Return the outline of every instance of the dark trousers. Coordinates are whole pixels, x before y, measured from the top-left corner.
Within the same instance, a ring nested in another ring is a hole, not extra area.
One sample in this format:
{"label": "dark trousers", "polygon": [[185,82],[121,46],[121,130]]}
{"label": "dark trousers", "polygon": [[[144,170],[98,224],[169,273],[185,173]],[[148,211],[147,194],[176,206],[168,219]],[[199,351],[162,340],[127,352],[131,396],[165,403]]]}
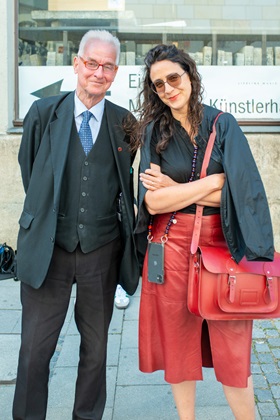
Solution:
{"label": "dark trousers", "polygon": [[21,283],[22,321],[22,339],[19,357],[17,380],[13,408],[13,420],[44,420],[46,416],[48,393],[49,369],[50,360],[55,350],[59,335],[65,319],[70,299],[73,282],[77,282],[77,290],[75,306],[75,321],[81,337],[80,354],[73,412],[73,420],[85,419],[100,420],[103,414],[106,400],[106,361],[108,330],[112,315],[115,289],[117,284],[117,276],[120,257],[120,241],[117,239],[97,250],[84,255],[79,247],[71,254],[56,246],[54,252],[49,270],[45,281],[41,287],[37,290],[25,284]]}

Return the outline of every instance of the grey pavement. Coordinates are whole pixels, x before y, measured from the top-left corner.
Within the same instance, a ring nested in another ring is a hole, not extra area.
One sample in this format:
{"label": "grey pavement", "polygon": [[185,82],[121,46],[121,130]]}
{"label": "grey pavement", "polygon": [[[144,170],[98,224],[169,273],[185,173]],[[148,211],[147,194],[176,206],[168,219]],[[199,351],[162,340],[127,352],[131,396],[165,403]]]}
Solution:
{"label": "grey pavement", "polygon": [[[178,419],[170,387],[164,381],[162,372],[156,372],[152,374],[143,374],[138,369],[138,352],[137,347],[138,325],[138,315],[140,292],[140,285],[136,293],[131,299],[129,307],[125,310],[114,309],[113,319],[110,326],[107,365],[108,391],[107,403],[103,420],[174,420]],[[280,418],[280,336],[279,332],[280,320],[256,321],[254,327],[254,336],[252,352],[252,368],[255,387],[256,413],[256,420],[272,420]],[[18,352],[20,344],[20,328],[21,307],[19,297],[19,282],[9,279],[0,282],[0,420],[12,420],[11,409],[16,375]],[[75,289],[73,289],[69,311],[54,355],[51,362],[51,371],[47,420],[71,420],[71,415],[78,358],[79,337],[74,321],[73,312],[75,297]],[[234,420],[223,394],[221,384],[216,381],[212,369],[204,369],[204,380],[198,383],[197,389],[196,420]]]}

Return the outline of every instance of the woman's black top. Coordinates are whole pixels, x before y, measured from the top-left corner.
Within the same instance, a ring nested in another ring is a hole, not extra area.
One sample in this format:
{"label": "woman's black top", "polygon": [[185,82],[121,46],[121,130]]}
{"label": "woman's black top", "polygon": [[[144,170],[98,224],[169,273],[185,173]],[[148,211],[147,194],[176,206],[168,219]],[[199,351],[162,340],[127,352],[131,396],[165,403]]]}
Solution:
{"label": "woman's black top", "polygon": [[[180,122],[175,120],[174,129],[174,133],[170,140],[166,149],[162,151],[158,154],[156,150],[156,146],[160,138],[160,134],[158,125],[154,126],[153,133],[151,139],[151,163],[161,166],[161,172],[179,183],[187,183],[190,177],[192,170],[192,164],[194,152],[194,147],[186,130],[181,126]],[[209,174],[220,173],[224,172],[221,164],[211,159],[210,161],[207,173]],[[198,147],[198,154],[194,179],[199,179],[204,153]],[[203,214],[205,215],[216,214],[220,212],[220,208],[214,207],[209,207],[205,206]],[[194,214],[196,210],[196,205],[194,204],[180,210],[180,212]]]}

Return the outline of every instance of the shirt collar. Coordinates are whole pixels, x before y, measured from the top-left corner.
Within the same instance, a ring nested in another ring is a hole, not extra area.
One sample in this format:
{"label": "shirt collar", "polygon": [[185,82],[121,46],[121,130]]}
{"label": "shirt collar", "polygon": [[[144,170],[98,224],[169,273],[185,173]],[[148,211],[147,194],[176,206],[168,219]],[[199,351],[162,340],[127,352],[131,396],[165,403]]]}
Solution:
{"label": "shirt collar", "polygon": [[[102,99],[102,100],[91,108],[89,110],[97,121],[101,121],[101,120],[103,116],[105,105],[105,98]],[[86,106],[83,103],[78,97],[75,91],[74,100],[74,114],[75,118],[82,114],[83,112],[87,110]]]}

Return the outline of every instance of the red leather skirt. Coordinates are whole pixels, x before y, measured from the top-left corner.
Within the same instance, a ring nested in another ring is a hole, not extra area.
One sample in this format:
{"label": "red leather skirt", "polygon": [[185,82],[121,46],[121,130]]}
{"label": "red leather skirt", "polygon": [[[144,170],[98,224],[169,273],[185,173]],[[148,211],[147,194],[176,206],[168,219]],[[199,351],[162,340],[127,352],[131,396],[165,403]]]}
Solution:
{"label": "red leather skirt", "polygon": [[[139,323],[139,355],[140,371],[149,373],[158,370],[165,370],[165,380],[170,383],[178,383],[188,380],[203,380],[202,367],[214,367],[216,378],[224,385],[236,387],[247,387],[247,380],[251,373],[250,367],[251,359],[252,329],[253,321],[207,321],[188,312],[187,303],[189,252],[195,215],[176,213],[176,224],[171,225],[164,253],[165,282],[161,285],[148,282],[147,277],[147,265],[148,259],[146,254],[143,268]],[[203,216],[200,240],[200,245],[217,245],[224,241],[221,225],[220,215]],[[160,242],[171,214],[163,214],[154,217],[152,233],[154,242]]]}

